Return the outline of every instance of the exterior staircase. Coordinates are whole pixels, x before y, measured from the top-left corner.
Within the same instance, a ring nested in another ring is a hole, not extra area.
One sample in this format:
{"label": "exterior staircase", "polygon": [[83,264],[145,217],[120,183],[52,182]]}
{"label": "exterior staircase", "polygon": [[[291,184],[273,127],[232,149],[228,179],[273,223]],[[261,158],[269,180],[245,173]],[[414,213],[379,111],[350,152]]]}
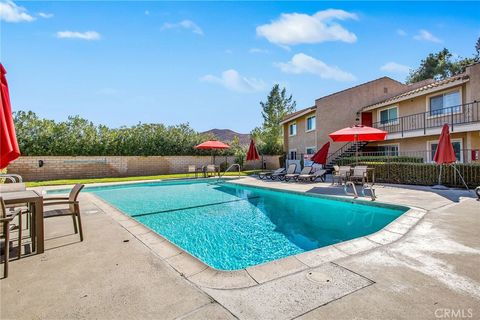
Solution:
{"label": "exterior staircase", "polygon": [[327,172],[331,172],[333,171],[333,167],[339,160],[347,157],[351,157],[355,156],[356,150],[361,151],[365,148],[364,147],[369,143],[365,141],[360,141],[358,142],[349,142],[347,143],[332,154],[330,154],[327,158],[327,160],[325,168]]}

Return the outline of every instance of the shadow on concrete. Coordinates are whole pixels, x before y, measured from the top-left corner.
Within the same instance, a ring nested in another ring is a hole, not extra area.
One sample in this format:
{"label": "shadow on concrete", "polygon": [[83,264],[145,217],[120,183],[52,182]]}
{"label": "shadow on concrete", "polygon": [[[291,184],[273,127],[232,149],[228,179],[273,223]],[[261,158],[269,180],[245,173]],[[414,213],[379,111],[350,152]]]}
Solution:
{"label": "shadow on concrete", "polygon": [[400,189],[415,190],[434,193],[447,199],[453,202],[459,202],[461,198],[477,198],[473,189],[468,190],[464,189],[451,188],[444,190],[440,190],[434,189],[429,186],[408,185],[392,184],[381,184],[381,186],[398,188]]}

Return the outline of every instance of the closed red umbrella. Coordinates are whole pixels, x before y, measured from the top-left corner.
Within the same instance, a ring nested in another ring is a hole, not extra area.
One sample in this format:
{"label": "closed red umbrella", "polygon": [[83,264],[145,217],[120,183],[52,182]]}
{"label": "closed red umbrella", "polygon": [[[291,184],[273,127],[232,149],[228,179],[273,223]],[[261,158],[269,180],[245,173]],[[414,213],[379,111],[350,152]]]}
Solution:
{"label": "closed red umbrella", "polygon": [[250,143],[250,145],[247,153],[246,160],[249,161],[259,160],[260,159],[259,154],[256,147],[253,138]]}
{"label": "closed red umbrella", "polygon": [[444,124],[439,140],[438,144],[433,160],[438,164],[448,164],[456,162],[456,157],[450,137],[449,128],[448,124]]}
{"label": "closed red umbrella", "polygon": [[312,161],[319,164],[326,165],[327,157],[330,145],[330,142],[326,142],[320,149],[320,150],[315,153],[311,158]]}
{"label": "closed red umbrella", "polygon": [[8,86],[6,78],[6,71],[0,62],[0,67],[1,77],[0,81],[1,85],[0,125],[0,169],[7,167],[9,163],[16,159],[20,156],[20,152],[16,137],[10,102]]}
{"label": "closed red umbrella", "polygon": [[[450,137],[449,128],[448,124],[444,124],[433,160],[434,160],[436,164],[440,165],[440,168],[438,180],[438,185],[436,185],[432,188],[439,189],[446,189],[446,187],[441,185],[441,181],[442,169],[444,164],[454,164],[457,160]],[[458,172],[459,176],[468,190],[468,187],[463,178],[461,174],[455,166],[452,167]]]}

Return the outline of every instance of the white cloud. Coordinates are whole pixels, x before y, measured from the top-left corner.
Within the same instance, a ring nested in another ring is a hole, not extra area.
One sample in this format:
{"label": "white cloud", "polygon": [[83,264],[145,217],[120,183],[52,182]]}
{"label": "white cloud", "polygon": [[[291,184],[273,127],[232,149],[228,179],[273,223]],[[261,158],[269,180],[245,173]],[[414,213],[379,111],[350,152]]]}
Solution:
{"label": "white cloud", "polygon": [[275,66],[279,67],[282,72],[294,74],[300,74],[307,73],[314,74],[319,76],[323,79],[330,79],[338,81],[353,81],[356,79],[354,75],[348,72],[342,70],[335,66],[330,66],[326,64],[322,61],[302,53],[294,55],[291,60],[285,63],[276,63]]}
{"label": "white cloud", "polygon": [[380,70],[383,71],[391,73],[408,74],[410,70],[410,67],[405,65],[400,64],[395,62],[389,62],[380,67]]}
{"label": "white cloud", "polygon": [[356,35],[343,27],[334,20],[358,19],[357,15],[342,10],[328,9],[329,10],[319,11],[313,15],[294,13],[282,14],[279,19],[273,21],[269,24],[261,25],[256,28],[257,35],[264,37],[270,42],[283,46],[293,45],[305,43],[319,43],[329,41],[341,41],[349,43],[354,43],[357,39]]}
{"label": "white cloud", "polygon": [[428,31],[424,29],[420,30],[419,30],[418,34],[416,34],[413,38],[416,40],[424,41],[428,41],[436,43],[442,43],[442,40],[438,38]]}
{"label": "white cloud", "polygon": [[18,6],[12,1],[8,1],[4,2],[0,2],[0,20],[7,22],[30,22],[36,19],[26,12],[28,11],[23,7]]}
{"label": "white cloud", "polygon": [[249,53],[258,53],[267,54],[269,51],[267,49],[255,48],[251,48],[249,51]]}
{"label": "white cloud", "polygon": [[38,15],[39,16],[46,19],[52,18],[55,15],[51,13],[49,13],[39,12]]}
{"label": "white cloud", "polygon": [[225,71],[219,76],[210,75],[206,75],[200,78],[201,81],[206,82],[212,83],[219,84],[230,90],[238,92],[255,92],[264,90],[266,86],[265,81],[253,78],[247,78],[240,75],[235,69],[230,69]]}
{"label": "white cloud", "polygon": [[79,32],[73,31],[60,31],[56,33],[57,38],[64,38],[79,39],[91,41],[92,40],[98,40],[102,37],[101,36],[98,32],[94,31]]}
{"label": "white cloud", "polygon": [[407,32],[402,29],[397,29],[396,31],[399,36],[407,36]]}
{"label": "white cloud", "polygon": [[199,35],[203,35],[204,34],[202,29],[196,24],[193,21],[189,20],[184,20],[178,23],[164,23],[161,29],[163,30],[170,29],[183,29],[190,30],[194,33]]}

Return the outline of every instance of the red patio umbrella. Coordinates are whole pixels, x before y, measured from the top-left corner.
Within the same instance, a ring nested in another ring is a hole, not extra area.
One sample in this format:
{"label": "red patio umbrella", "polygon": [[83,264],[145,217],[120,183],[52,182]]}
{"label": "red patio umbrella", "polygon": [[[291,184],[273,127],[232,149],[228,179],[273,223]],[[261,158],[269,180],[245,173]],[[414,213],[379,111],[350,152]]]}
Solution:
{"label": "red patio umbrella", "polygon": [[448,164],[456,162],[456,157],[450,137],[449,128],[448,124],[444,124],[439,140],[437,148],[433,159],[436,163],[440,165],[444,164]]}
{"label": "red patio umbrella", "polygon": [[211,140],[204,142],[194,147],[195,148],[199,150],[212,150],[212,164],[214,164],[215,160],[213,150],[220,149],[226,149],[230,148],[230,146],[222,142],[214,140]]}
{"label": "red patio umbrella", "polygon": [[[353,142],[357,143],[359,141],[378,141],[385,140],[388,132],[374,128],[366,126],[360,125],[355,125],[351,127],[344,128],[329,134],[330,138],[335,142]],[[358,163],[358,151],[356,147],[356,158]]]}
{"label": "red patio umbrella", "polygon": [[246,157],[246,161],[251,161],[258,160],[260,159],[259,154],[256,147],[253,139],[252,138],[250,144]]}
{"label": "red patio umbrella", "polygon": [[374,141],[385,140],[387,132],[374,128],[366,126],[360,125],[354,125],[353,127],[349,127],[341,129],[330,134],[329,133],[329,137],[335,142],[363,141]]}
{"label": "red patio umbrella", "polygon": [[326,165],[327,157],[330,145],[330,142],[326,142],[320,149],[320,150],[315,153],[311,158],[312,161],[319,164]]}
{"label": "red patio umbrella", "polygon": [[[444,164],[454,164],[457,160],[453,146],[451,142],[448,124],[444,124],[440,135],[436,151],[433,159],[436,164],[440,165],[440,170],[438,180],[438,185],[434,186],[435,189],[445,189],[447,188],[441,185],[441,179],[442,169]],[[467,189],[469,189],[463,178],[461,174],[455,166],[453,167],[458,173],[463,182]]]}
{"label": "red patio umbrella", "polygon": [[197,149],[204,150],[222,149],[226,149],[230,148],[230,146],[222,142],[214,140],[210,140],[202,143],[194,147]]}
{"label": "red patio umbrella", "polygon": [[0,67],[1,77],[0,81],[1,85],[0,125],[0,169],[7,167],[9,163],[16,159],[20,156],[20,152],[16,137],[10,102],[8,86],[6,78],[6,71],[0,62]]}

